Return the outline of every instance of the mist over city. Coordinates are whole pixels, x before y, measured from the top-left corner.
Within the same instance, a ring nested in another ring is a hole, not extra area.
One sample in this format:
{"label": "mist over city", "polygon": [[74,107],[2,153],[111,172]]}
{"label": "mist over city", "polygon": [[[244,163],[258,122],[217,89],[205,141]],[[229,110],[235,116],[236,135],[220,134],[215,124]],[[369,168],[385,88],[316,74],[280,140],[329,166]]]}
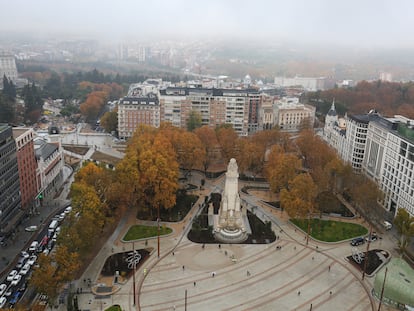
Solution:
{"label": "mist over city", "polygon": [[[168,50],[175,63],[172,67],[176,69],[196,64],[205,68],[200,71],[207,74],[242,76],[247,73],[258,78],[270,78],[276,75],[294,76],[299,75],[334,76],[339,79],[375,79],[380,71],[392,71],[396,80],[408,80],[412,78],[414,61],[411,56],[414,46],[409,30],[414,29],[414,22],[410,15],[413,5],[411,1],[328,1],[324,0],[308,1],[210,1],[206,2],[178,0],[170,1],[121,1],[115,4],[109,1],[71,1],[58,3],[49,0],[37,2],[20,0],[4,3],[5,10],[0,13],[0,48],[16,53],[52,53],[55,48],[59,54],[66,53],[66,59],[80,61],[87,59],[92,62],[134,59],[133,53],[127,57],[120,50],[146,48]],[[230,61],[242,61],[245,72],[233,68]],[[80,51],[85,52],[89,48],[87,58],[77,57]]]}
{"label": "mist over city", "polygon": [[119,311],[186,310],[207,311],[225,310],[414,311],[414,43],[412,39],[414,2],[410,0],[259,0],[255,1],[239,0],[84,0],[62,1],[0,0],[0,310],[91,310]]}

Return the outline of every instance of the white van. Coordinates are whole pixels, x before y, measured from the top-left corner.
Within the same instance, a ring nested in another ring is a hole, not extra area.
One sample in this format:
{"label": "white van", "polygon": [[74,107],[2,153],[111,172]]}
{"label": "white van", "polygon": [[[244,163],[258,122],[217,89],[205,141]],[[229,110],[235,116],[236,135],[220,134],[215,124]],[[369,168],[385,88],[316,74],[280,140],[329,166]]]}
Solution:
{"label": "white van", "polygon": [[386,230],[390,230],[392,228],[392,224],[391,223],[387,221],[383,221],[383,225]]}
{"label": "white van", "polygon": [[33,241],[30,246],[29,249],[30,252],[35,252],[37,249],[39,244],[38,241]]}

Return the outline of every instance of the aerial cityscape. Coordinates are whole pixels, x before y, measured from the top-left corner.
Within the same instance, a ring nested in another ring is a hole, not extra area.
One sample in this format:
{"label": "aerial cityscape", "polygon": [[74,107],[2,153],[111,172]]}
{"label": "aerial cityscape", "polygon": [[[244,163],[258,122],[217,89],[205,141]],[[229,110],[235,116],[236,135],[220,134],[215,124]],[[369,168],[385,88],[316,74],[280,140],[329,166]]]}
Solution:
{"label": "aerial cityscape", "polygon": [[1,3],[0,31],[0,310],[299,310],[414,310],[414,43],[409,40],[414,24],[411,14],[414,5],[409,0],[387,1],[256,1],[143,1],[123,0],[115,4],[106,1],[34,2],[19,0]]}

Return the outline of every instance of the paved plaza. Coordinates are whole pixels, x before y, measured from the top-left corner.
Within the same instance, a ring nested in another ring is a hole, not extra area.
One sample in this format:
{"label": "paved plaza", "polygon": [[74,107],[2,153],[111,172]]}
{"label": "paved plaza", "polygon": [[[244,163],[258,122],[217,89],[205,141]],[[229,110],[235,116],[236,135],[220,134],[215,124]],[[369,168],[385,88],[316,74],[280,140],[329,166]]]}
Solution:
{"label": "paved plaza", "polygon": [[[151,247],[155,250],[136,272],[135,282],[136,288],[135,305],[132,276],[125,284],[120,285],[115,293],[101,298],[94,296],[88,287],[82,289],[82,294],[78,295],[79,307],[83,310],[102,310],[114,304],[120,305],[123,310],[290,310],[362,310],[377,310],[379,304],[371,295],[373,279],[367,278],[361,281],[361,274],[344,257],[351,255],[351,248],[348,241],[337,243],[320,243],[311,240],[307,246],[303,234],[284,219],[283,214],[275,211],[269,206],[263,206],[257,201],[256,215],[267,220],[271,220],[273,228],[279,239],[272,243],[258,245],[250,244],[207,244],[203,247],[199,244],[189,241],[186,236],[192,220],[198,209],[197,205],[202,202],[206,193],[200,193],[200,199],[183,222],[166,224],[174,229],[172,234],[161,238],[161,255],[157,257],[157,238],[134,242],[135,249]],[[132,244],[120,241],[130,225],[142,223],[131,214],[125,217],[116,231],[83,275],[83,279],[91,279],[93,285],[99,283],[99,273],[106,258],[114,253],[132,250]],[[373,247],[392,250],[392,241],[385,237]],[[84,287],[80,279],[75,286]],[[383,305],[381,310],[392,310]],[[219,181],[211,187],[218,186]]]}

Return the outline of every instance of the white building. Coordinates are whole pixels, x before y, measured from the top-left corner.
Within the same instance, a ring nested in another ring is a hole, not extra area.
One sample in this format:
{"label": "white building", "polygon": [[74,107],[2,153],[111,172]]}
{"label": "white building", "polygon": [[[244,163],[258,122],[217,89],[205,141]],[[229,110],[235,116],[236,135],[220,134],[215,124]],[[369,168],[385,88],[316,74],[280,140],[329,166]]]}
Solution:
{"label": "white building", "polygon": [[350,163],[356,171],[361,171],[377,183],[385,196],[382,202],[385,209],[395,214],[399,208],[403,208],[414,217],[414,121],[402,116],[396,116],[392,118],[386,118],[379,115],[375,110],[367,114],[346,117],[346,128],[339,126],[339,120],[336,115],[334,104],[326,117],[324,132],[324,138],[332,147],[336,149],[340,157],[346,162]]}
{"label": "white building", "polygon": [[325,90],[326,86],[326,78],[324,77],[304,77],[296,76],[292,78],[280,77],[275,77],[274,81],[274,85],[275,84],[281,87],[291,87],[300,86],[304,88],[305,90],[310,91]]}
{"label": "white building", "polygon": [[10,54],[4,53],[6,52],[1,52],[0,55],[0,83],[1,89],[3,86],[3,77],[5,76],[15,84],[18,78],[18,74],[14,56]]}
{"label": "white building", "polygon": [[63,150],[59,142],[51,143],[47,142],[41,138],[36,138],[34,141],[35,150],[35,154],[38,166],[38,180],[40,180],[40,188],[39,193],[43,193],[44,200],[52,200],[54,196],[57,192],[63,182],[63,174],[62,170],[64,166],[64,161]]}

